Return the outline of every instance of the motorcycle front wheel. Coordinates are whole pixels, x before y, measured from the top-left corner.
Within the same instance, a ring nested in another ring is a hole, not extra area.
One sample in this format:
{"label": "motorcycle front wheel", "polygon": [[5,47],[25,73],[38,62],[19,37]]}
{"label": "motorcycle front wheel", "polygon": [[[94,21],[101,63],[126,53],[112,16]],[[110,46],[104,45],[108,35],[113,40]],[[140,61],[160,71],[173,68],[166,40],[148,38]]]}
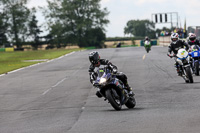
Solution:
{"label": "motorcycle front wheel", "polygon": [[195,75],[197,75],[198,77],[199,73],[199,62],[195,62]]}
{"label": "motorcycle front wheel", "polygon": [[193,83],[193,78],[190,67],[186,67],[185,70],[186,68],[186,73],[190,83]]}
{"label": "motorcycle front wheel", "polygon": [[118,111],[121,110],[122,106],[119,100],[119,99],[116,98],[113,93],[109,88],[107,91],[106,89],[105,95],[106,93],[106,97],[113,108]]}
{"label": "motorcycle front wheel", "polygon": [[134,108],[136,104],[136,100],[135,100],[134,96],[130,98],[129,98],[127,102],[124,104],[129,108]]}
{"label": "motorcycle front wheel", "polygon": [[149,53],[150,49],[151,48],[147,47],[146,48],[147,53]]}

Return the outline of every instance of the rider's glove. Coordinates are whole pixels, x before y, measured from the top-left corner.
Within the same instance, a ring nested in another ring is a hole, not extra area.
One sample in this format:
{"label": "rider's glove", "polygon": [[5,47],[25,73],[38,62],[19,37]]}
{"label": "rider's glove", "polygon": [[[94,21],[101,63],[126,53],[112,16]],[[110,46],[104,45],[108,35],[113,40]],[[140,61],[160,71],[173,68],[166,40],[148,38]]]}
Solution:
{"label": "rider's glove", "polygon": [[113,73],[116,74],[117,73],[117,69],[115,68],[113,68]]}
{"label": "rider's glove", "polygon": [[174,55],[175,54],[167,54],[171,59]]}
{"label": "rider's glove", "polygon": [[94,87],[96,87],[98,83],[96,83],[95,81],[92,83]]}

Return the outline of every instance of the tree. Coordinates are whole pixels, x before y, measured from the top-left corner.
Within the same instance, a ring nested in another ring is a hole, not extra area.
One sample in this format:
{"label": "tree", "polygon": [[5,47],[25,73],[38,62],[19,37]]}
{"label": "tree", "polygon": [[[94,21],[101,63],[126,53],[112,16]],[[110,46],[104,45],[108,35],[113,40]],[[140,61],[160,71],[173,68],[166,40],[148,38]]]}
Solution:
{"label": "tree", "polygon": [[101,30],[103,29],[97,28],[93,29],[88,30],[90,31],[86,31],[85,37],[84,41],[85,40],[87,41],[85,42],[87,45],[88,46],[95,46],[100,48],[104,47],[104,43],[103,40],[106,40],[106,36],[104,32]]}
{"label": "tree", "polygon": [[134,36],[140,36],[144,37],[145,36],[149,36],[151,38],[155,38],[155,32],[154,27],[155,29],[155,23],[151,22],[148,20],[130,20],[129,22],[128,20],[126,27],[124,29],[124,33],[126,34],[130,34]]}
{"label": "tree", "polygon": [[6,20],[8,20],[4,17],[6,17],[4,13],[2,12],[0,12],[0,45],[2,45],[6,43],[7,41],[6,33],[7,29],[8,26]]}
{"label": "tree", "polygon": [[34,15],[32,15],[32,18],[28,25],[29,27],[29,34],[33,39],[32,46],[34,50],[37,50],[39,43],[40,45],[39,38],[40,38],[39,35],[42,31],[41,31],[39,26],[37,25],[38,21],[36,20],[36,16]]}
{"label": "tree", "polygon": [[7,22],[8,24],[8,28],[7,33],[9,36],[12,43],[13,41],[15,45],[19,48],[22,46],[21,42],[25,41],[28,36],[27,31],[28,33],[28,27],[27,27],[30,14],[30,10],[25,6],[27,2],[27,0],[1,0],[0,3],[1,4],[3,8],[3,12],[5,13],[8,20]]}
{"label": "tree", "polygon": [[105,8],[101,10],[100,5],[100,0],[54,0],[52,1],[48,1],[48,9],[46,9],[44,14],[46,17],[49,23],[48,24],[50,29],[50,33],[55,37],[53,37],[56,41],[57,39],[56,43],[61,43],[65,42],[74,44],[78,44],[80,47],[87,46],[86,42],[88,42],[87,38],[85,37],[88,32],[93,30],[94,29],[102,29],[97,32],[105,31],[104,26],[105,25],[110,22],[105,17],[109,14],[106,8]]}

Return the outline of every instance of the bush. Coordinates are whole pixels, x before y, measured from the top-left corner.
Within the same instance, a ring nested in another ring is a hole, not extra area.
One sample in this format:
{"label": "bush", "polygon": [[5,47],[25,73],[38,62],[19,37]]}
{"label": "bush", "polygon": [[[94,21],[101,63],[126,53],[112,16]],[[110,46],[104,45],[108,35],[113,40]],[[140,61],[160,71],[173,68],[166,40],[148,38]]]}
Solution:
{"label": "bush", "polygon": [[137,40],[133,37],[131,40],[133,45],[135,45],[135,40]]}
{"label": "bush", "polygon": [[83,43],[87,44],[89,46],[95,46],[97,48],[101,48],[105,47],[104,43],[103,43],[105,40],[106,39],[105,34],[102,30],[103,29],[97,28],[93,29],[91,29],[87,31],[84,39]]}
{"label": "bush", "polygon": [[[132,40],[133,37],[112,37],[114,38],[108,37],[110,38],[106,38],[106,41],[125,41]],[[143,37],[134,37],[135,40],[143,40],[145,38]]]}
{"label": "bush", "polygon": [[15,48],[14,51],[24,51],[24,48]]}
{"label": "bush", "polygon": [[51,45],[49,45],[45,48],[46,50],[55,48],[55,46]]}

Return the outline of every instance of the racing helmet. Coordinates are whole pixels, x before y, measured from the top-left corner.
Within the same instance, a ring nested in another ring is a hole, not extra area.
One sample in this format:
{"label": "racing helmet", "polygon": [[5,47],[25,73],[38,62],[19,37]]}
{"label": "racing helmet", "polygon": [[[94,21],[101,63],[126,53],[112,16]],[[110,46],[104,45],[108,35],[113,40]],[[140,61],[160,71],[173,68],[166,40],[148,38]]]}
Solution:
{"label": "racing helmet", "polygon": [[100,57],[98,52],[96,51],[92,51],[94,52],[89,53],[89,59],[92,64],[98,64]]}
{"label": "racing helmet", "polygon": [[189,34],[189,39],[192,43],[193,42],[196,40],[196,35],[194,33],[190,33],[192,34]]}
{"label": "racing helmet", "polygon": [[178,33],[172,33],[171,38],[171,40],[175,45],[177,41],[178,41],[179,37]]}

